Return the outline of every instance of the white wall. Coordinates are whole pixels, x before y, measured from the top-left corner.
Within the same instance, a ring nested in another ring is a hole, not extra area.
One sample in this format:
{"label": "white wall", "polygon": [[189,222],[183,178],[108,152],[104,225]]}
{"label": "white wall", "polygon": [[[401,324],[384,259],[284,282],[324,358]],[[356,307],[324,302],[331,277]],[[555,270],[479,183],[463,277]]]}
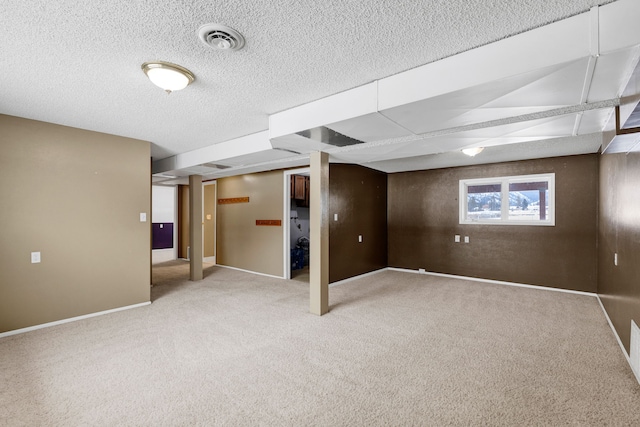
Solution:
{"label": "white wall", "polygon": [[153,186],[152,187],[152,223],[173,223],[174,239],[173,248],[152,250],[152,263],[154,264],[177,259],[177,225],[176,202],[177,193],[175,187],[171,186]]}

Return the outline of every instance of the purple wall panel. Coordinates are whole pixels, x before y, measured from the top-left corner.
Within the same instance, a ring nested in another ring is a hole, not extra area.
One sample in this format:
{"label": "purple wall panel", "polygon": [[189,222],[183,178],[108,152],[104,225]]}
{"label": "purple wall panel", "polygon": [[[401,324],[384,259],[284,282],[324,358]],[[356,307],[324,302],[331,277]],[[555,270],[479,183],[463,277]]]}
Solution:
{"label": "purple wall panel", "polygon": [[164,249],[173,248],[173,223],[152,223],[152,249]]}

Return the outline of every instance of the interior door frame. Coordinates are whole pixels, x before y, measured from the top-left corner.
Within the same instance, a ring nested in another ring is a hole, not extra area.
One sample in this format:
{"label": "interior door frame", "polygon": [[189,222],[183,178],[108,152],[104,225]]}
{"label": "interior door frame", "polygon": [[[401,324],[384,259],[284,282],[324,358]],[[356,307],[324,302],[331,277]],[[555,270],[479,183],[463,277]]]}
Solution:
{"label": "interior door frame", "polygon": [[[205,207],[204,199],[205,201],[205,194],[204,190],[205,186],[215,185],[214,198],[213,221],[214,219],[213,235],[213,239],[214,255],[209,257],[203,257],[203,261],[212,263],[216,265],[217,251],[217,180],[212,180],[210,181],[204,181],[202,185],[202,222],[206,221],[205,212],[204,213]],[[203,225],[202,230],[203,235],[202,238],[202,242],[203,246],[202,250],[204,254],[205,227]]]}
{"label": "interior door frame", "polygon": [[291,279],[291,253],[290,234],[291,212],[291,187],[290,189],[292,175],[310,175],[310,167],[295,169],[285,170],[283,175],[284,181],[283,186],[284,190],[283,195],[283,246],[284,250],[283,259],[283,278],[288,280]]}

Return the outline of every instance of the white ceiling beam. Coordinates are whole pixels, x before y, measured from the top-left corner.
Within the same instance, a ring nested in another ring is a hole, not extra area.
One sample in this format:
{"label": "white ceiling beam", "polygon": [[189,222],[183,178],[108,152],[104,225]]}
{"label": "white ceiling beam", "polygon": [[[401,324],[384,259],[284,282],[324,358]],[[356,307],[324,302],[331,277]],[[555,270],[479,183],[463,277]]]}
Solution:
{"label": "white ceiling beam", "polygon": [[372,113],[377,112],[377,82],[374,82],[290,109],[269,116],[269,128],[270,138],[274,139],[283,136],[294,134],[298,132]]}
{"label": "white ceiling beam", "polygon": [[152,169],[153,174],[182,169],[206,163],[217,162],[222,162],[226,159],[228,159],[272,149],[268,131],[264,131],[256,133],[198,149],[183,153],[153,162]]}

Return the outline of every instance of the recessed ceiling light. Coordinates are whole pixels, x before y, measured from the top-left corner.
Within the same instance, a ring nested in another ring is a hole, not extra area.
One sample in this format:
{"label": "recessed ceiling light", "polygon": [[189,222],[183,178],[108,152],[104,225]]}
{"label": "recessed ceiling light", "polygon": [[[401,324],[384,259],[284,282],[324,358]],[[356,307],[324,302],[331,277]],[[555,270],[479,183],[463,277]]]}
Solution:
{"label": "recessed ceiling light", "polygon": [[195,80],[194,75],[187,69],[179,65],[161,61],[155,62],[147,62],[140,66],[152,83],[166,91],[168,94],[174,91],[183,89]]}
{"label": "recessed ceiling light", "polygon": [[462,151],[464,154],[472,157],[478,154],[484,150],[484,147],[474,147],[472,148],[468,148],[462,149]]}

